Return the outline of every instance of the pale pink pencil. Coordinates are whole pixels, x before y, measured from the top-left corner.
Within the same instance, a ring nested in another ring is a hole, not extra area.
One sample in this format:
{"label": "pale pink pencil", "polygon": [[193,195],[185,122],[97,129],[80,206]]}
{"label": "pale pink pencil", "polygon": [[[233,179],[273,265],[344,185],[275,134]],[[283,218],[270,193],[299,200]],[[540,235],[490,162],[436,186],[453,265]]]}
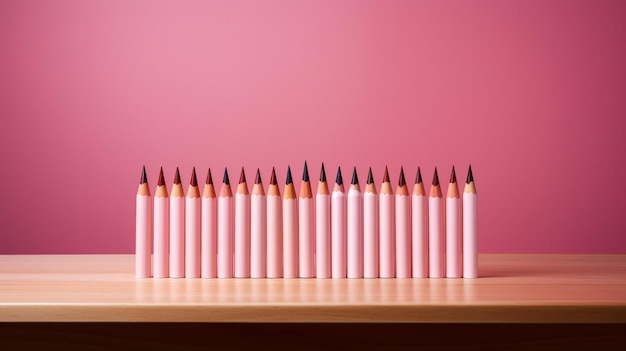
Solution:
{"label": "pale pink pencil", "polygon": [[174,182],[170,196],[170,278],[181,278],[185,276],[185,217],[185,196],[180,178],[179,170],[177,167]]}
{"label": "pale pink pencil", "polygon": [[201,247],[201,274],[202,278],[217,278],[217,200],[210,168],[205,182],[202,199],[202,213],[201,226],[202,230]]}
{"label": "pale pink pencil", "polygon": [[364,278],[377,278],[379,275],[379,238],[378,233],[379,229],[378,218],[378,197],[371,168],[370,167],[366,185],[363,197],[363,206],[364,212],[363,216],[364,224],[363,228],[364,236],[364,250],[363,254],[364,260]]}
{"label": "pale pink pencil", "polygon": [[382,278],[394,278],[396,273],[395,270],[395,233],[394,224],[395,220],[394,211],[394,196],[390,181],[387,167],[386,166],[383,181],[381,188],[381,192],[379,196],[379,234],[380,240],[379,247],[380,251],[379,276]]}
{"label": "pale pink pencil", "polygon": [[428,269],[428,215],[427,211],[428,205],[427,198],[422,179],[420,167],[418,167],[415,183],[413,188],[412,201],[412,274],[413,278],[427,278],[429,274]]}
{"label": "pale pink pencil", "polygon": [[185,277],[190,278],[199,278],[201,274],[201,201],[197,181],[196,172],[194,166],[192,173],[190,184],[188,188],[185,207]]}
{"label": "pale pink pencil", "polygon": [[462,231],[461,204],[458,186],[454,166],[453,166],[447,193],[446,202],[446,278],[458,278],[462,277]]}
{"label": "pale pink pencil", "polygon": [[356,167],[354,167],[351,183],[347,197],[347,278],[363,278],[363,198],[360,187],[357,174]]}
{"label": "pale pink pencil", "polygon": [[478,273],[477,243],[478,225],[477,202],[477,194],[473,177],[472,170],[470,165],[464,190],[463,199],[463,278],[478,278]]}
{"label": "pale pink pencil", "polygon": [[281,278],[283,275],[283,249],[282,212],[280,191],[277,182],[274,168],[273,168],[267,195],[267,278]]}
{"label": "pale pink pencil", "polygon": [[152,276],[151,258],[152,246],[151,248],[152,236],[152,222],[151,195],[148,183],[145,167],[144,165],[136,198],[136,236],[135,265],[137,278],[147,278]]}
{"label": "pale pink pencil", "polygon": [[296,278],[300,275],[298,271],[299,265],[299,261],[298,257],[299,245],[298,240],[299,236],[298,229],[298,212],[296,195],[291,173],[289,166],[288,168],[283,197],[283,278]]}
{"label": "pale pink pencil", "polygon": [[234,232],[233,199],[227,169],[225,169],[223,181],[218,199],[218,278],[232,278],[234,275]]}
{"label": "pale pink pencil", "polygon": [[331,223],[330,196],[325,173],[324,164],[322,164],[317,190],[315,208],[315,216],[316,220],[315,229],[315,240],[316,278],[331,278],[331,246],[330,241]]}
{"label": "pale pink pencil", "polygon": [[164,179],[163,170],[161,167],[159,176],[157,188],[155,192],[154,203],[154,210],[153,214],[154,222],[154,278],[165,278],[169,277],[169,201],[168,194]]}
{"label": "pale pink pencil", "polygon": [[411,240],[410,209],[410,198],[402,166],[401,168],[398,186],[396,190],[395,201],[395,217],[396,239],[396,278],[408,278],[412,277],[411,268],[411,251],[412,247]]}
{"label": "pale pink pencil", "polygon": [[332,278],[347,278],[347,250],[346,201],[346,197],[344,189],[342,176],[340,166],[337,173],[336,182],[332,193],[331,200],[331,274]]}
{"label": "pale pink pencil", "polygon": [[437,173],[437,169],[435,167],[434,175],[429,198],[429,277],[434,278],[441,278],[445,277],[445,240],[444,217],[444,211],[442,198],[442,194]]}
{"label": "pale pink pencil", "polygon": [[245,176],[244,168],[242,167],[238,186],[236,191],[235,200],[235,246],[234,250],[235,260],[235,278],[246,278],[250,277],[250,198],[247,184]]}
{"label": "pale pink pencil", "polygon": [[267,223],[266,198],[259,169],[257,169],[255,183],[252,190],[251,201],[251,249],[250,253],[251,275],[252,278],[265,278],[267,274],[267,258],[266,254],[267,240],[266,231],[267,233]]}
{"label": "pale pink pencil", "polygon": [[315,251],[314,212],[314,207],[308,169],[306,161],[305,161],[301,186],[300,187],[298,208],[299,212],[299,276],[302,278],[311,278],[315,276],[315,268],[314,255]]}

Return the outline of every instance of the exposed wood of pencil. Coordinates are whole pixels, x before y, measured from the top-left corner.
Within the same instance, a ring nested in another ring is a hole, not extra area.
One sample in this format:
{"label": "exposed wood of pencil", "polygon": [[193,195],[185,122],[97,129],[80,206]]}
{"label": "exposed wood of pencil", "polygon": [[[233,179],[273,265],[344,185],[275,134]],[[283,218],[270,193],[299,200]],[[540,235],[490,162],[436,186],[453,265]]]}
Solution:
{"label": "exposed wood of pencil", "polygon": [[404,196],[408,196],[409,194],[408,188],[406,184],[406,181],[404,175],[403,168],[401,168],[398,185],[396,191],[396,195]]}
{"label": "exposed wood of pencil", "polygon": [[238,194],[245,195],[249,195],[249,192],[245,176],[245,173],[243,167],[242,168],[239,183],[237,187],[236,193]]}
{"label": "exposed wood of pencil", "polygon": [[193,169],[189,188],[188,186],[187,197],[192,198],[196,198],[200,197],[199,189],[198,187],[196,174],[195,167]]}
{"label": "exposed wood of pencil", "polygon": [[280,198],[280,190],[277,184],[277,181],[275,173],[275,169],[273,167],[270,182],[270,186],[269,184],[267,195],[270,196],[279,196]]}
{"label": "exposed wood of pencil", "polygon": [[435,168],[433,180],[430,190],[430,197],[439,197],[439,198],[443,197],[439,181],[437,172],[437,168]]}
{"label": "exposed wood of pencil", "polygon": [[253,187],[252,194],[255,195],[261,195],[261,196],[265,195],[265,193],[262,182],[259,169],[257,169],[257,173],[254,186]]}
{"label": "exposed wood of pencil", "polygon": [[163,170],[161,167],[158,183],[157,190],[156,188],[155,195],[157,197],[161,197],[166,198],[168,197],[168,193],[164,179]]}

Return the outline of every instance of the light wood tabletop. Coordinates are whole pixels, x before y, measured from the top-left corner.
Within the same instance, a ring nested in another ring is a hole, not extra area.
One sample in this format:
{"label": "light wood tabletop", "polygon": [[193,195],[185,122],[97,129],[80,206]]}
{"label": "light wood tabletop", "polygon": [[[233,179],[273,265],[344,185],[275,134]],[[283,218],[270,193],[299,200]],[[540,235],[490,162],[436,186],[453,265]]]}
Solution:
{"label": "light wood tabletop", "polygon": [[394,322],[451,323],[626,323],[626,255],[479,255],[479,279],[151,279],[135,279],[134,274],[134,255],[5,255],[0,257],[0,322],[243,322]]}

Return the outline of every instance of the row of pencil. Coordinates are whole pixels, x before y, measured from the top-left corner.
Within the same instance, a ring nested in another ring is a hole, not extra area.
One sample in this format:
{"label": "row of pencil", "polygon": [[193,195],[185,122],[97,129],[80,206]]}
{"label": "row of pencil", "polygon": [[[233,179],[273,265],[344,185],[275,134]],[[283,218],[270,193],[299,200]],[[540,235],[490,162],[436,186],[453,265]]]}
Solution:
{"label": "row of pencil", "polygon": [[427,196],[419,167],[411,194],[408,188],[402,167],[395,195],[386,168],[379,195],[370,169],[363,194],[355,167],[347,193],[339,167],[332,194],[329,190],[323,163],[314,202],[306,161],[298,197],[289,167],[282,198],[273,168],[266,194],[258,168],[250,194],[243,167],[234,197],[232,192],[228,174],[225,169],[219,195],[215,190],[210,168],[201,196],[194,167],[185,196],[177,167],[172,191],[168,193],[161,167],[157,188],[152,201],[145,168],[142,172],[136,203],[136,276],[162,278],[401,278],[477,278],[477,197],[471,166],[468,171],[462,202],[453,166],[446,196],[444,201],[436,167],[429,192]]}

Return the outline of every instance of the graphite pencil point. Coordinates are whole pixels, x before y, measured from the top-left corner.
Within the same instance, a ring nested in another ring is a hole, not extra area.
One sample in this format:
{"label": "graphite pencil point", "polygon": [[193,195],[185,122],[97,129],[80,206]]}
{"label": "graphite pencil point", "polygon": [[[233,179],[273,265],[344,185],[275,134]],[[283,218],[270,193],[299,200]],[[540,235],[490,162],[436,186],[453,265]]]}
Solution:
{"label": "graphite pencil point", "polygon": [[389,177],[388,171],[388,167],[386,166],[385,165],[385,170],[383,179],[383,183],[388,182],[390,182]]}
{"label": "graphite pencil point", "polygon": [[374,182],[372,171],[371,167],[369,167],[368,177],[367,180],[367,184],[373,184]]}
{"label": "graphite pencil point", "polygon": [[177,166],[176,171],[176,172],[174,180],[174,184],[181,184],[179,169]]}
{"label": "graphite pencil point", "polygon": [[211,174],[211,170],[209,167],[208,171],[207,176],[205,183],[206,184],[213,184],[212,173]]}
{"label": "graphite pencil point", "polygon": [[141,179],[140,180],[140,184],[144,184],[148,182],[146,172],[145,166],[144,164],[142,171]]}
{"label": "graphite pencil point", "polygon": [[438,177],[437,168],[435,167],[433,179],[432,184],[434,186],[439,186],[439,181]]}
{"label": "graphite pencil point", "polygon": [[343,184],[343,181],[340,167],[338,167],[338,170],[336,180],[336,184],[341,185]]}
{"label": "graphite pencil point", "polygon": [[399,181],[398,185],[401,187],[406,185],[406,182],[403,170],[403,168],[401,165],[400,178],[399,176]]}
{"label": "graphite pencil point", "polygon": [[247,182],[246,181],[245,172],[243,167],[242,167],[240,175],[239,184]]}
{"label": "graphite pencil point", "polygon": [[420,167],[418,166],[416,177],[415,183],[418,184],[423,182],[422,178],[421,171]]}
{"label": "graphite pencil point", "polygon": [[227,169],[228,168],[225,168],[223,180],[223,183],[229,185],[230,183],[228,174]]}
{"label": "graphite pencil point", "polygon": [[327,181],[326,176],[324,165],[324,163],[322,163],[320,174],[320,182],[325,182]]}
{"label": "graphite pencil point", "polygon": [[165,184],[163,170],[163,169],[161,166],[158,182],[158,186],[164,186]]}
{"label": "graphite pencil point", "polygon": [[275,172],[275,168],[273,166],[270,180],[270,184],[273,185],[277,185],[277,181]]}
{"label": "graphite pencil point", "polygon": [[195,186],[197,186],[198,185],[197,180],[195,167],[193,167],[192,174],[190,181],[190,185]]}
{"label": "graphite pencil point", "polygon": [[449,183],[456,183],[457,181],[455,172],[455,168],[453,165],[452,170]]}
{"label": "graphite pencil point", "polygon": [[255,180],[255,184],[261,184],[262,182],[259,168],[257,168],[256,178]]}
{"label": "graphite pencil point", "polygon": [[466,181],[467,184],[469,184],[474,181],[471,165],[470,163],[468,173]]}
{"label": "graphite pencil point", "polygon": [[307,163],[305,160],[303,174],[302,180],[306,182],[308,182],[310,181],[309,177],[308,166],[307,168]]}
{"label": "graphite pencil point", "polygon": [[293,183],[290,167],[289,165],[288,167],[286,179],[286,184],[291,184]]}
{"label": "graphite pencil point", "polygon": [[353,172],[351,184],[354,185],[359,184],[357,173],[356,167],[354,167]]}

